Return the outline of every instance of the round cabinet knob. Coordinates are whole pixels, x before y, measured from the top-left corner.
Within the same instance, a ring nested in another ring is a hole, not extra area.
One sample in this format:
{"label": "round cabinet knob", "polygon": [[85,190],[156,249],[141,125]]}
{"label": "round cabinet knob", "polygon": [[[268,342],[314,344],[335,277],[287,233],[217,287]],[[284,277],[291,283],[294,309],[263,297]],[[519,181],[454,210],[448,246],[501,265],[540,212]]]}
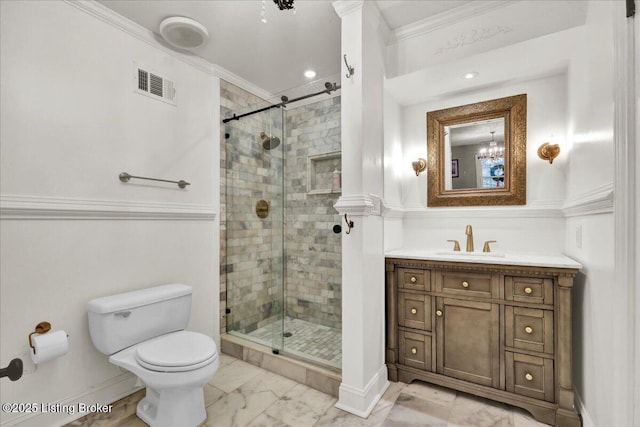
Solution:
{"label": "round cabinet knob", "polygon": [[413,347],[411,349],[411,353],[413,354],[417,354],[417,348]]}
{"label": "round cabinet knob", "polygon": [[532,374],[527,372],[525,375],[525,379],[528,381],[532,381],[533,380],[533,376]]}
{"label": "round cabinet knob", "polygon": [[413,315],[417,314],[417,309],[415,308],[411,308],[411,314],[415,314]]}
{"label": "round cabinet knob", "polygon": [[529,326],[526,326],[524,329],[527,334],[531,334],[533,332],[533,328]]}
{"label": "round cabinet knob", "polygon": [[526,287],[524,290],[525,293],[529,295],[529,293],[530,295],[533,291],[531,287]]}
{"label": "round cabinet knob", "polygon": [[443,315],[443,312],[440,310],[436,310],[436,314],[439,318],[440,317]]}
{"label": "round cabinet knob", "polygon": [[469,282],[465,281],[462,282],[462,287],[467,288],[469,287]]}
{"label": "round cabinet knob", "polygon": [[411,276],[410,281],[411,283],[415,283],[417,282],[417,278],[415,276]]}

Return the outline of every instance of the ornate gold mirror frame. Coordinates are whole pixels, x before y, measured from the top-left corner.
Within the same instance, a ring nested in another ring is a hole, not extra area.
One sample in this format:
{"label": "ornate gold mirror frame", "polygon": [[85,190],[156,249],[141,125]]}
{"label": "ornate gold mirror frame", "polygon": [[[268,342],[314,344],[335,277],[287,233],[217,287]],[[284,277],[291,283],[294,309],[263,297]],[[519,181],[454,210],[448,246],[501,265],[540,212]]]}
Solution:
{"label": "ornate gold mirror frame", "polygon": [[[527,108],[526,93],[513,96],[440,110],[427,112],[428,184],[427,206],[479,206],[502,205],[526,205],[526,120]],[[445,171],[451,168],[445,168],[445,154],[445,127],[480,122],[499,118],[504,118],[504,173],[503,188],[481,188],[445,189]]]}

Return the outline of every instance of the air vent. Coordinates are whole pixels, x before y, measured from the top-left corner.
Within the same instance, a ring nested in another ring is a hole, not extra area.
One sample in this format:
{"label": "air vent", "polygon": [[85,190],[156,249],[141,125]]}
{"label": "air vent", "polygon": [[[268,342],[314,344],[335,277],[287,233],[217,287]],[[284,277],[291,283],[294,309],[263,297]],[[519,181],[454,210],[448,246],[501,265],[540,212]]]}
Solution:
{"label": "air vent", "polygon": [[135,79],[135,91],[140,94],[175,105],[175,90],[173,81],[161,76],[156,73],[143,68],[134,63]]}

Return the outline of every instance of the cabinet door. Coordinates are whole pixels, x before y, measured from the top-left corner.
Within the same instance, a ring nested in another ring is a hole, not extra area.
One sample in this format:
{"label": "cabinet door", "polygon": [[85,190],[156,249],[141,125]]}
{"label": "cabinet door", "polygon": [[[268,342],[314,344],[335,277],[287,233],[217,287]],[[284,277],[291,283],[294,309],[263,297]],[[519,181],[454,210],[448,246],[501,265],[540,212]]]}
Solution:
{"label": "cabinet door", "polygon": [[452,377],[500,389],[499,322],[499,305],[490,303],[460,300],[451,298],[436,298],[436,369],[438,373]]}

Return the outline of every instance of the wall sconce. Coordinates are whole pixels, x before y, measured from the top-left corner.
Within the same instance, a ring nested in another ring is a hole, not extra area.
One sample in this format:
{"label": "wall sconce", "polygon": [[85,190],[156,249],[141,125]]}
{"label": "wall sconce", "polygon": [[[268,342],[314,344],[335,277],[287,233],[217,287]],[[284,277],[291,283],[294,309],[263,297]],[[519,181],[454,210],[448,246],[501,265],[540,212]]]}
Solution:
{"label": "wall sconce", "polygon": [[538,148],[537,153],[540,158],[544,160],[548,160],[551,165],[554,159],[558,156],[560,152],[560,148],[558,144],[554,144],[552,145],[547,142],[545,142]]}
{"label": "wall sconce", "polygon": [[417,177],[422,172],[426,170],[427,164],[426,160],[424,158],[420,158],[416,161],[413,161],[412,164],[413,169],[415,172]]}

